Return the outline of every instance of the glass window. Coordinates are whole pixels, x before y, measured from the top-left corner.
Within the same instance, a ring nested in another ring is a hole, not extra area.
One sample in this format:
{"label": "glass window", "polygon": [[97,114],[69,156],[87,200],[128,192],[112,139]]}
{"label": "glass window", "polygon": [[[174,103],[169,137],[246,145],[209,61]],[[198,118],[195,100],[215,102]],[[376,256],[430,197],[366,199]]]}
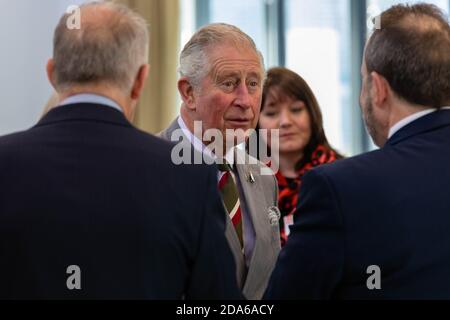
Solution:
{"label": "glass window", "polygon": [[212,23],[222,22],[231,24],[236,26],[249,35],[255,42],[258,48],[266,58],[267,54],[266,27],[265,22],[265,0],[225,0],[210,0],[210,17],[209,21]]}
{"label": "glass window", "polygon": [[186,43],[187,43],[194,33],[196,24],[195,21],[195,0],[180,0],[180,12],[181,12],[180,16],[181,22],[180,20],[181,31],[180,42],[181,40],[180,49],[180,53],[183,48]]}
{"label": "glass window", "polygon": [[38,121],[53,90],[49,84],[45,70],[47,59],[52,56],[52,42],[54,30],[60,18],[70,5],[80,4],[84,0],[65,0],[43,1],[28,0],[14,1],[0,1],[0,38],[2,42],[2,48],[0,54],[0,84],[1,92],[0,123],[0,136],[29,128]]}
{"label": "glass window", "polygon": [[301,75],[311,87],[319,102],[323,114],[325,131],[331,145],[347,155],[352,155],[355,151],[349,137],[357,130],[350,126],[346,125],[351,114],[351,109],[358,106],[351,106],[351,70],[350,57],[351,53],[350,36],[350,0],[337,1],[333,0],[323,0],[315,2],[294,0],[287,0],[286,5],[286,66]]}

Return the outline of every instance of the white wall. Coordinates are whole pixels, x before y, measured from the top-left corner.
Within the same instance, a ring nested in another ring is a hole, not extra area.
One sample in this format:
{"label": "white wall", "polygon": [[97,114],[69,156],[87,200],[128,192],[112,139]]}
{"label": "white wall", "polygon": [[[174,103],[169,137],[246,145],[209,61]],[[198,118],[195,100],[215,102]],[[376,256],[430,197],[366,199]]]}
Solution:
{"label": "white wall", "polygon": [[54,29],[60,17],[71,4],[82,4],[83,0],[0,0],[0,130],[1,135],[27,129],[36,123],[52,91],[46,77],[45,68],[46,63],[52,54],[52,41]]}

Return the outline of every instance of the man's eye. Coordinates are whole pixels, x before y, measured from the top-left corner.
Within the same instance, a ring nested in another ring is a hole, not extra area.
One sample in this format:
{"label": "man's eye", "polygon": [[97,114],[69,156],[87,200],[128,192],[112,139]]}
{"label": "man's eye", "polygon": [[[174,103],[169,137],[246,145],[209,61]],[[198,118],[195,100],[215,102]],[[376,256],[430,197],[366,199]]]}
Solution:
{"label": "man's eye", "polygon": [[234,82],[232,81],[225,81],[222,85],[225,87],[230,88],[234,87]]}
{"label": "man's eye", "polygon": [[249,87],[254,89],[260,87],[260,82],[256,80],[250,80],[248,83],[248,85]]}

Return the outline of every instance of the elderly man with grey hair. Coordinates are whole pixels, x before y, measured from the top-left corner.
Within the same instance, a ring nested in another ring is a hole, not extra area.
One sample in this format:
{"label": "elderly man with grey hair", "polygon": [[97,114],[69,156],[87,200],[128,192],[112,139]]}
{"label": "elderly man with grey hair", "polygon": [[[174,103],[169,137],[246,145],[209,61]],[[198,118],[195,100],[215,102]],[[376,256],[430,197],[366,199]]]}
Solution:
{"label": "elderly man with grey hair", "polygon": [[[247,133],[256,126],[260,112],[264,66],[262,56],[251,38],[235,26],[224,24],[211,24],[197,31],[183,49],[180,60],[180,78],[178,82],[178,88],[182,99],[181,114],[160,136],[168,140],[177,141],[205,155],[204,160],[213,159],[219,164],[218,178],[224,206],[228,211],[226,236],[233,251],[237,268],[237,279],[245,297],[249,299],[261,299],[280,250],[278,224],[279,212],[277,208],[277,185],[273,174],[261,174],[270,170],[257,160],[249,156],[241,146],[248,138]],[[215,139],[210,138],[215,134]]]}
{"label": "elderly man with grey hair", "polygon": [[135,129],[130,122],[147,76],[148,36],[146,23],[142,18],[123,6],[109,2],[84,4],[81,8],[81,28],[72,30],[65,24],[70,15],[63,15],[56,29],[54,39],[54,57],[47,64],[48,75],[60,98],[59,105],[49,111],[35,127],[23,132],[0,138],[0,299],[234,299],[242,297],[235,278],[235,264],[225,236],[225,214],[217,187],[216,171],[207,166],[177,166],[171,162],[172,144]]}

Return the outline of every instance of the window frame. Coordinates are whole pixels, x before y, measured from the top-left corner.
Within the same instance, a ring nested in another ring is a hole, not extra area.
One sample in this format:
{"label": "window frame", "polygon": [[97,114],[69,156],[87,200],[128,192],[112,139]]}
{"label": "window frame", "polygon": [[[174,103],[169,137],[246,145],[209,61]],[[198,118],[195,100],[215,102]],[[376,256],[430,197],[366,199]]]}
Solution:
{"label": "window frame", "polygon": [[[346,138],[354,154],[358,154],[369,151],[373,149],[373,144],[370,137],[367,132],[362,117],[359,100],[362,80],[360,71],[366,39],[368,14],[367,9],[368,0],[350,0],[350,23],[351,41],[350,45],[351,65],[351,106],[345,107],[344,105],[343,126],[349,128],[350,134]],[[265,19],[267,48],[266,67],[279,66],[286,66],[286,17],[285,13],[287,9],[286,0],[273,0],[265,2]],[[197,29],[209,23],[210,21],[210,0],[195,0],[196,23]]]}

